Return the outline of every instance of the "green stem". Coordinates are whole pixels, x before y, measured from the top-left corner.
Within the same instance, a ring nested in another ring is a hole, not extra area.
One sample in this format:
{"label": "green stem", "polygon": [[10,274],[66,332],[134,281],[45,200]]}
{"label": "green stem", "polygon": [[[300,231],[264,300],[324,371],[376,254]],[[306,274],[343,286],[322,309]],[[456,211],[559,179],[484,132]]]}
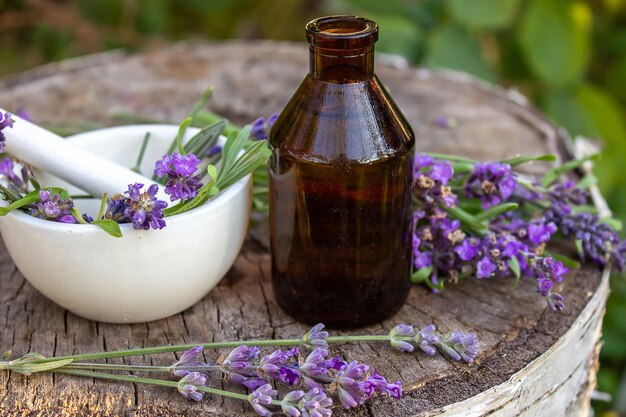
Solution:
{"label": "green stem", "polygon": [[102,219],[104,214],[107,200],[108,194],[109,193],[105,192],[102,197],[101,203],[98,214],[96,220]]}
{"label": "green stem", "polygon": [[[43,363],[65,359],[72,359],[74,362],[125,357],[132,356],[147,355],[185,351],[196,347],[200,345],[205,349],[231,349],[242,345],[249,346],[297,346],[302,344],[302,338],[296,338],[292,339],[274,339],[270,340],[262,339],[258,340],[238,341],[186,344],[145,348],[132,349],[113,351],[63,356],[34,360],[31,363]],[[381,341],[388,341],[392,338],[388,335],[354,335],[350,336],[330,336],[325,339],[329,344],[336,343],[364,342]],[[403,337],[395,336],[396,340],[411,341],[415,339],[411,337]]]}
{"label": "green stem", "polygon": [[[161,386],[174,388],[178,388],[178,382],[156,379],[139,377],[131,375],[110,374],[106,373],[80,370],[67,370],[58,368],[51,371],[55,373],[79,376],[118,381],[123,382],[127,382]],[[237,399],[248,402],[248,395],[236,393],[219,389],[201,386],[196,386],[197,391]],[[275,400],[274,405],[280,405],[280,402],[276,401]]]}
{"label": "green stem", "polygon": [[150,138],[150,132],[146,132],[134,167],[131,170],[138,173],[141,173],[140,166],[142,162],[148,142]]}
{"label": "green stem", "polygon": [[163,353],[169,353],[189,350],[200,345],[205,349],[224,349],[235,348],[242,345],[251,346],[296,346],[301,344],[303,340],[299,339],[265,340],[233,341],[225,342],[202,343],[186,344],[167,346],[121,350],[108,352],[99,352],[88,354],[84,354],[72,355],[34,360],[33,363],[43,363],[61,359],[71,359],[75,361],[84,361],[100,359],[117,358],[130,356],[149,355]]}

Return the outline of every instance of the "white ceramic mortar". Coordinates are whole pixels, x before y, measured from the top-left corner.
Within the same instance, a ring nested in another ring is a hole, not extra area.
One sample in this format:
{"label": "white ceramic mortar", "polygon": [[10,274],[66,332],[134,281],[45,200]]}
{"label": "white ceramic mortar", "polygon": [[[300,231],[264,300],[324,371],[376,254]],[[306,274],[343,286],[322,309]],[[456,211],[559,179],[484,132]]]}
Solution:
{"label": "white ceramic mortar", "polygon": [[[16,210],[0,218],[0,229],[7,248],[16,265],[28,281],[44,295],[75,314],[97,321],[121,323],[145,322],[166,317],[186,309],[204,297],[219,281],[232,265],[242,245],[246,233],[251,203],[251,183],[249,175],[214,197],[203,206],[181,214],[165,218],[167,225],[163,230],[134,230],[130,224],[121,225],[123,238],[114,238],[95,226],[57,223],[38,219]],[[142,172],[149,176],[156,160],[162,157],[177,132],[177,126],[165,125],[136,125],[105,129],[76,135],[67,139],[69,143],[127,167],[133,166],[145,133],[150,131],[151,137],[142,165]],[[68,188],[71,194],[81,193],[78,189],[41,171],[37,176],[43,186],[59,186]],[[100,201],[77,199],[76,203],[79,209],[95,217]],[[198,131],[189,129],[185,140]]]}

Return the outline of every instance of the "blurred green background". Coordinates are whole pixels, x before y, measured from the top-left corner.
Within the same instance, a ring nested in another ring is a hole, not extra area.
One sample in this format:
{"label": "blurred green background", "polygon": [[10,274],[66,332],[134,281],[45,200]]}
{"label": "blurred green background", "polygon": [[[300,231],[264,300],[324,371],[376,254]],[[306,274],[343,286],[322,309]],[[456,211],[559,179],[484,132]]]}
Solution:
{"label": "blurred green background", "polygon": [[[176,40],[197,39],[255,38],[303,40],[303,25],[314,17],[336,13],[360,14],[378,21],[382,34],[376,50],[405,56],[413,64],[459,69],[500,85],[515,87],[531,98],[552,120],[567,128],[572,136],[582,135],[603,140],[604,146],[603,159],[596,165],[599,183],[617,217],[626,220],[626,192],[620,192],[625,182],[624,165],[626,154],[626,0],[344,0],[338,1],[286,0],[0,0],[0,76],[20,71],[51,61],[116,48],[139,50]],[[600,391],[610,393],[613,399],[610,403],[595,401],[594,406],[601,416],[626,415],[626,284],[622,277],[612,277],[612,290],[604,326],[604,345],[598,377]]]}

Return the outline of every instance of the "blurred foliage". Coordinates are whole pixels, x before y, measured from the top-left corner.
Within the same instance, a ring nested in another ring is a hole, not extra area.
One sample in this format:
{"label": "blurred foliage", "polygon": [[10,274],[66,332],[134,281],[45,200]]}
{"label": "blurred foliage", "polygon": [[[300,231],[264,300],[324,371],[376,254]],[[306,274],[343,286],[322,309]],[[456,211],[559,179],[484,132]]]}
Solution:
{"label": "blurred foliage", "polygon": [[[604,157],[597,165],[599,184],[617,216],[626,221],[626,202],[624,162],[626,153],[626,0],[325,0],[12,0],[0,0],[0,75],[22,70],[49,61],[114,48],[134,50],[157,46],[168,41],[186,39],[260,38],[302,40],[304,23],[320,14],[343,13],[365,15],[377,21],[382,29],[378,50],[405,56],[411,63],[435,67],[446,67],[461,70],[502,85],[515,87],[528,96],[556,122],[567,128],[572,136],[582,135],[603,140]],[[626,284],[622,278],[614,277],[605,322],[601,369],[598,376],[599,388],[614,395],[613,411],[626,415],[626,308]],[[598,404],[598,411],[608,411],[609,405]]]}

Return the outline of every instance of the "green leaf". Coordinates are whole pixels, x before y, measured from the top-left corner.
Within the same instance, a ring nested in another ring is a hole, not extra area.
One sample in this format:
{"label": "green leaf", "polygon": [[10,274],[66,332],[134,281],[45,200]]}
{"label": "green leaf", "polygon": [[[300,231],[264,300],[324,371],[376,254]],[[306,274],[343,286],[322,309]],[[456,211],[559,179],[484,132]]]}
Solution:
{"label": "green leaf", "polygon": [[436,30],[428,40],[426,63],[428,67],[444,67],[467,72],[483,79],[490,81],[495,81],[496,77],[492,69],[483,57],[483,53],[480,45],[474,37],[464,28],[452,25],[445,25]]}
{"label": "green leaf", "polygon": [[567,172],[578,168],[582,166],[586,161],[597,159],[599,156],[599,154],[594,154],[586,157],[565,162],[565,163],[559,166],[554,168],[546,173],[542,179],[542,186],[547,187],[554,183],[561,175]]}
{"label": "green leaf", "polygon": [[4,186],[4,185],[0,184],[0,192],[3,196],[3,199],[11,203],[15,202],[23,198],[21,194],[14,190]]}
{"label": "green leaf", "polygon": [[431,274],[433,269],[432,267],[425,267],[415,271],[414,271],[411,277],[411,280],[413,284],[418,284],[429,280]]}
{"label": "green leaf", "polygon": [[591,173],[589,173],[584,176],[582,180],[577,183],[578,188],[587,189],[592,186],[597,184],[598,180],[596,176]]}
{"label": "green leaf", "polygon": [[510,24],[518,8],[519,0],[448,0],[448,8],[453,18],[461,23],[473,28],[492,29],[503,28]]}
{"label": "green leaf", "polygon": [[216,144],[226,124],[226,120],[220,120],[204,128],[191,138],[184,146],[187,153],[193,153],[200,158],[206,154],[212,146]]}
{"label": "green leaf", "polygon": [[427,152],[425,154],[430,156],[435,159],[444,160],[446,160],[452,162],[457,162],[464,163],[473,164],[477,163],[477,161],[464,157],[455,155]]}
{"label": "green leaf", "polygon": [[529,0],[519,28],[518,38],[529,66],[537,76],[550,86],[562,86],[581,79],[585,72],[590,56],[590,28],[591,12],[589,7],[581,1],[555,0]]}
{"label": "green leaf", "polygon": [[516,284],[519,279],[520,279],[521,275],[521,269],[519,261],[514,255],[509,261],[509,268],[513,273],[516,279]]}
{"label": "green leaf", "polygon": [[580,269],[581,265],[578,261],[567,256],[562,254],[549,251],[545,251],[544,254],[553,258],[558,261],[561,261],[564,265],[565,266],[570,269]]}
{"label": "green leaf", "polygon": [[99,227],[103,230],[110,235],[114,237],[122,237],[122,233],[119,224],[113,220],[109,219],[99,219],[92,222],[91,224],[95,225]]}
{"label": "green leaf", "polygon": [[536,156],[523,156],[507,159],[500,161],[501,163],[510,165],[514,167],[524,163],[535,161],[544,161],[555,162],[557,159],[555,155],[549,154],[544,155]]}
{"label": "green leaf", "polygon": [[0,216],[4,216],[12,211],[23,207],[36,202],[40,199],[38,190],[34,190],[26,195],[20,199],[11,203],[5,207],[0,207]]}
{"label": "green leaf", "polygon": [[453,217],[459,220],[467,227],[472,231],[478,234],[483,234],[487,231],[487,227],[482,223],[474,216],[458,207],[452,207],[454,208],[446,207],[442,208],[447,212]]}
{"label": "green leaf", "polygon": [[192,118],[188,117],[180,124],[179,128],[178,133],[176,137],[176,147],[181,155],[185,155],[187,154],[182,144],[182,138],[184,135],[188,126],[191,124]]}
{"label": "green leaf", "polygon": [[41,186],[37,179],[33,176],[32,175],[29,177],[29,181],[34,188],[37,191],[41,189]]}
{"label": "green leaf", "polygon": [[516,203],[502,203],[487,210],[482,212],[475,215],[475,219],[481,222],[489,221],[499,215],[509,211],[517,209],[520,205]]}
{"label": "green leaf", "polygon": [[579,255],[583,255],[584,253],[583,249],[583,245],[582,240],[578,239],[576,239],[575,242],[575,246]]}
{"label": "green leaf", "polygon": [[[33,363],[28,360],[21,361],[19,360],[10,362],[10,365],[6,367],[12,371],[24,374],[29,375],[33,373],[44,372],[60,368],[73,362],[73,359],[60,359],[52,361],[41,363]],[[38,358],[43,359],[44,357]]]}

